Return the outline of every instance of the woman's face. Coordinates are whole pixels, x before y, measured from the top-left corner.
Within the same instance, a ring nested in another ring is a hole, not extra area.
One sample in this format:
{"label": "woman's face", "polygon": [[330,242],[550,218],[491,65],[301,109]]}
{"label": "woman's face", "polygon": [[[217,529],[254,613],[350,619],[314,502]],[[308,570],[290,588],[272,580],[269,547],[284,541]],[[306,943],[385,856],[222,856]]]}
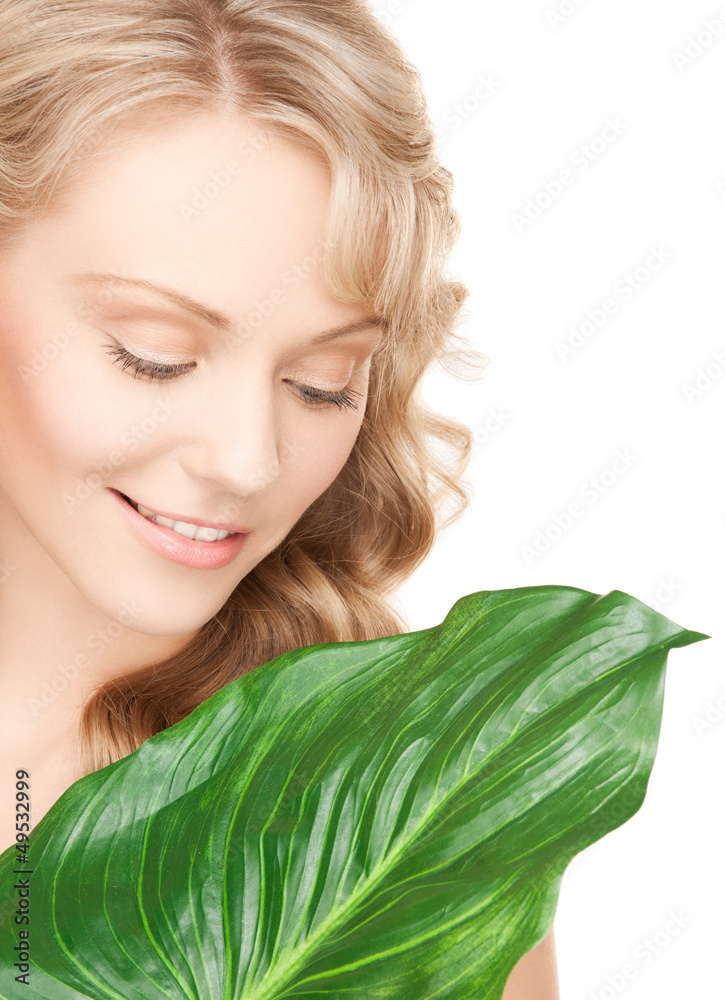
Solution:
{"label": "woman's face", "polygon": [[[60,571],[92,605],[113,620],[133,606],[133,630],[156,636],[189,635],[217,612],[238,582],[284,538],[310,504],[334,481],[353,447],[364,414],[370,358],[381,337],[381,328],[362,306],[341,303],[327,292],[320,277],[320,258],[331,180],[323,160],[289,142],[265,137],[248,123],[207,116],[161,131],[141,131],[89,163],[82,177],[0,262],[0,552]],[[193,540],[138,514],[119,494],[146,508],[190,523],[238,529],[229,541]],[[179,370],[174,377],[151,381],[153,362],[159,375]]]}

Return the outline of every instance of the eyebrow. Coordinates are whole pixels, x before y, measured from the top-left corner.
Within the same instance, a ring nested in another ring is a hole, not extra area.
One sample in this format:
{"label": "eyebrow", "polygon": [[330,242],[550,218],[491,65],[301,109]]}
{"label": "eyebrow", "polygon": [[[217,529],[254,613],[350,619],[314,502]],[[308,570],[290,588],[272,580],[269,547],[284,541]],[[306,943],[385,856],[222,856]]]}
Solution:
{"label": "eyebrow", "polygon": [[[75,275],[71,279],[73,283],[121,284],[130,287],[149,291],[169,301],[178,307],[200,318],[218,329],[230,330],[233,324],[231,319],[224,314],[214,311],[182,293],[168,287],[144,279],[125,277],[113,273],[88,272]],[[381,318],[371,317],[337,328],[325,330],[314,336],[310,342],[314,344],[324,344],[343,336],[352,334],[370,326],[387,327],[386,321]]]}

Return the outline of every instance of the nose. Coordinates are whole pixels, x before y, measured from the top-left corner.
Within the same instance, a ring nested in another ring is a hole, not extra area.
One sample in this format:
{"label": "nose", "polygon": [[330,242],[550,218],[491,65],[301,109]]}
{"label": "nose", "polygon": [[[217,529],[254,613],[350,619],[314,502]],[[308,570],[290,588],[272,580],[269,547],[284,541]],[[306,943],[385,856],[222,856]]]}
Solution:
{"label": "nose", "polygon": [[247,379],[242,389],[238,381],[232,386],[220,386],[211,397],[207,392],[188,413],[181,432],[184,440],[181,463],[186,473],[192,478],[210,480],[221,490],[244,498],[256,496],[270,489],[278,481],[280,469],[274,401],[271,391],[265,391],[261,379]]}

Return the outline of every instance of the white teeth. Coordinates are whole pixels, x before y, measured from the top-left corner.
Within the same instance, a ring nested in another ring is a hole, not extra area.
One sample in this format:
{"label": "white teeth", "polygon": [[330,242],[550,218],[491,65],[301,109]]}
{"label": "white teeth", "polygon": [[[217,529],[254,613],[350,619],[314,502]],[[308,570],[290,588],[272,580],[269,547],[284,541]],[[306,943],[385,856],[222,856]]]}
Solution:
{"label": "white teeth", "polygon": [[205,527],[179,521],[174,521],[156,514],[137,503],[136,508],[140,514],[153,522],[170,528],[184,537],[201,541],[212,542],[228,537],[232,532]]}

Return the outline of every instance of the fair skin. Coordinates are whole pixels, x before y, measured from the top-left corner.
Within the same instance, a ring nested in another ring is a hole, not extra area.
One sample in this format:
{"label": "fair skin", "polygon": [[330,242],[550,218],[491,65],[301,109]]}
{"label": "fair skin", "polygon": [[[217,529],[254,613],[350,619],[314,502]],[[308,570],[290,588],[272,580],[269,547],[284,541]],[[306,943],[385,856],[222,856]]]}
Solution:
{"label": "fair skin", "polygon": [[553,926],[542,941],[528,952],[517,962],[508,979],[501,1000],[560,1000],[554,929]]}
{"label": "fair skin", "polygon": [[[323,285],[319,263],[330,192],[330,172],[319,156],[289,141],[263,134],[249,122],[210,114],[128,134],[89,161],[79,178],[3,255],[0,271],[0,702],[0,772],[7,776],[22,766],[30,773],[33,827],[79,774],[76,727],[84,703],[99,684],[158,662],[182,648],[224,604],[238,582],[281,542],[311,503],[334,481],[350,454],[364,415],[370,361],[384,334],[365,307],[336,300]],[[159,552],[134,529],[114,490],[155,510],[242,528],[248,533],[231,562],[214,568],[182,564]],[[553,956],[553,932],[517,964],[504,1000],[556,1000],[558,992],[510,992],[540,957]],[[121,351],[161,365],[185,365],[185,374],[158,382],[125,366]],[[15,843],[14,816],[0,812],[0,851]],[[162,290],[193,300],[186,307]]]}

